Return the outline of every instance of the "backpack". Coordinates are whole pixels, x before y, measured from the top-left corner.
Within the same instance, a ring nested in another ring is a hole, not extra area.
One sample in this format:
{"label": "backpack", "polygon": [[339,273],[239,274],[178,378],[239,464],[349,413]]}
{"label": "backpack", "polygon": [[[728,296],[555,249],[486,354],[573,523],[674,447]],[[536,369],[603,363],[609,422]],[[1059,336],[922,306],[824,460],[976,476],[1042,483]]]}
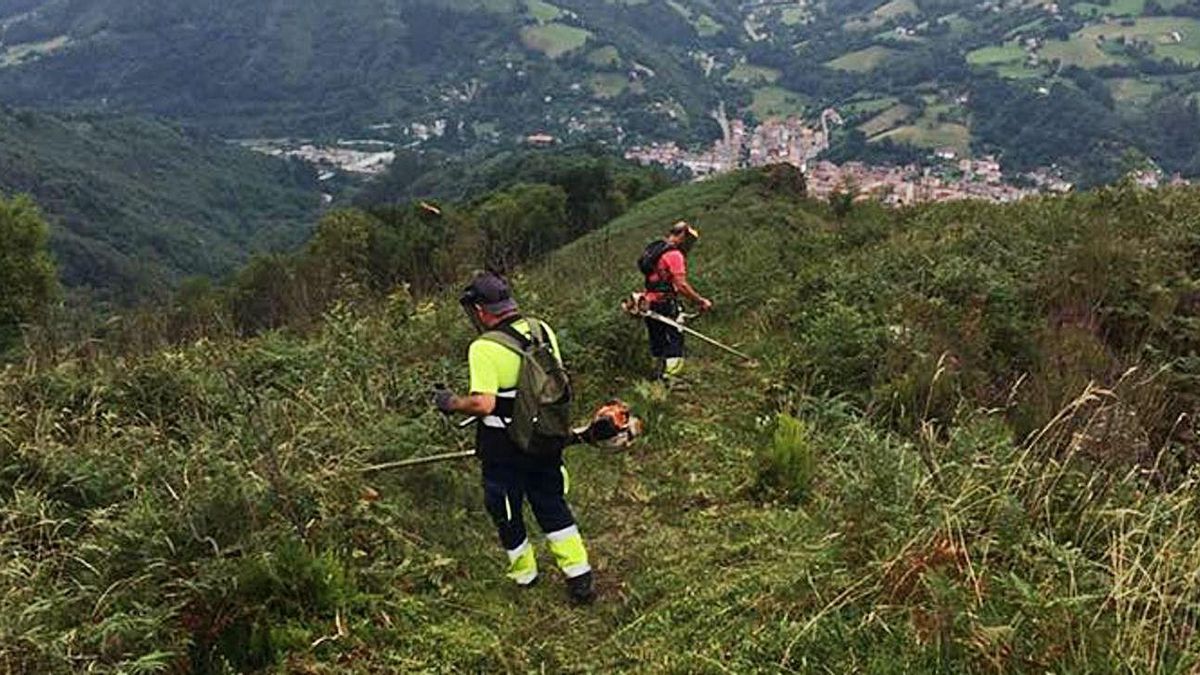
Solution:
{"label": "backpack", "polygon": [[563,450],[572,436],[571,417],[572,389],[569,376],[557,355],[541,321],[529,318],[530,337],[524,336],[508,323],[484,334],[483,338],[505,347],[522,357],[512,421],[507,427],[508,436],[518,448],[530,455],[547,455]]}
{"label": "backpack", "polygon": [[664,240],[657,240],[648,244],[638,260],[638,268],[646,278],[646,290],[651,292],[670,293],[675,290],[671,281],[661,280],[652,283],[649,278],[656,270],[661,259],[666,253],[677,248],[674,244]]}
{"label": "backpack", "polygon": [[638,267],[642,274],[646,276],[650,275],[655,271],[662,256],[669,251],[675,249],[674,244],[661,239],[649,243],[641,255],[638,260]]}

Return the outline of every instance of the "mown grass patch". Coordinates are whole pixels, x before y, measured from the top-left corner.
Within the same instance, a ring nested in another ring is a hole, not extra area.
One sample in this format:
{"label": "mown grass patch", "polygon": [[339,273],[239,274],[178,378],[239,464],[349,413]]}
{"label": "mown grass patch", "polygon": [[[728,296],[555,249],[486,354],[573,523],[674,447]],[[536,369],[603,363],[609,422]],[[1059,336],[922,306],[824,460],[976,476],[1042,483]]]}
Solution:
{"label": "mown grass patch", "polygon": [[1147,104],[1159,93],[1164,89],[1160,83],[1137,78],[1115,78],[1107,81],[1114,100],[1120,103],[1133,106],[1141,106]]}
{"label": "mown grass patch", "polygon": [[563,10],[552,4],[543,0],[526,0],[526,4],[529,14],[536,20],[541,23],[547,23],[555,21],[563,15]]}
{"label": "mown grass patch", "polygon": [[1075,13],[1090,17],[1105,16],[1141,16],[1145,10],[1146,0],[1113,0],[1107,4],[1102,4],[1083,2],[1071,5],[1071,10]]}
{"label": "mown grass patch", "polygon": [[1015,43],[1009,43],[1002,46],[991,46],[978,49],[967,54],[967,62],[972,65],[981,66],[990,66],[1013,63],[1022,63],[1026,58],[1026,53],[1020,45]]}
{"label": "mown grass patch", "polygon": [[892,0],[872,12],[873,16],[885,20],[898,18],[904,16],[919,14],[920,9],[915,0]]}
{"label": "mown grass patch", "polygon": [[726,76],[726,80],[747,84],[775,83],[781,76],[781,72],[773,68],[755,65],[742,61],[734,65]]}
{"label": "mown grass patch", "polygon": [[589,52],[586,58],[589,64],[601,68],[614,68],[621,66],[621,56],[619,50],[614,46],[608,45]]}
{"label": "mown grass patch", "polygon": [[[1091,53],[1100,49],[1096,46],[1102,37],[1105,42],[1114,43],[1120,39],[1130,42],[1136,41],[1149,45],[1158,58],[1175,60],[1181,63],[1193,65],[1200,64],[1200,20],[1180,17],[1144,17],[1136,20],[1131,27],[1116,23],[1101,24],[1086,27],[1074,35],[1072,43],[1090,46],[1075,48]],[[1094,56],[1083,58],[1083,62],[1077,64],[1087,68],[1117,62],[1113,60],[1100,61]]]}
{"label": "mown grass patch", "polygon": [[878,98],[862,98],[843,105],[838,109],[844,113],[848,113],[852,115],[860,115],[867,116],[879,113],[896,105],[899,101],[894,97],[880,97]]}
{"label": "mown grass patch", "polygon": [[1047,76],[1047,71],[1039,67],[1032,67],[1027,64],[1004,64],[995,68],[996,73],[1000,76],[1006,79],[1021,80],[1027,80]]}
{"label": "mown grass patch", "polygon": [[1041,59],[1066,65],[1072,65],[1088,69],[1111,65],[1115,65],[1126,62],[1127,58],[1115,50],[1099,43],[1094,36],[1077,33],[1067,40],[1047,40],[1037,53]]}
{"label": "mown grass patch", "polygon": [[944,147],[953,147],[963,154],[969,153],[970,145],[970,129],[963,124],[939,122],[921,119],[917,123],[898,127],[882,134],[872,137],[871,141],[879,141],[887,139],[902,143],[906,143],[920,147],[934,149]]}
{"label": "mown grass patch", "polygon": [[803,116],[807,110],[807,98],[801,95],[781,87],[761,87],[753,90],[753,98],[750,108],[760,120],[775,117]]}
{"label": "mown grass patch", "polygon": [[849,53],[828,62],[824,65],[833,69],[851,72],[869,72],[890,59],[896,54],[895,50],[879,46],[873,46],[864,49]]}
{"label": "mown grass patch", "polygon": [[902,17],[919,15],[921,11],[915,0],[891,0],[866,15],[851,19],[844,24],[845,29],[853,31],[872,30],[878,28],[890,20],[897,19]]}
{"label": "mown grass patch", "polygon": [[555,59],[583,47],[592,35],[589,31],[579,28],[559,23],[549,23],[541,25],[524,27],[521,32],[522,41],[529,49],[541,52],[550,58]]}
{"label": "mown grass patch", "polygon": [[890,107],[871,118],[859,126],[860,130],[869,137],[878,135],[896,127],[913,116],[916,111],[912,107],[902,104],[898,104]]}
{"label": "mown grass patch", "polygon": [[598,73],[591,76],[588,81],[593,95],[599,98],[614,98],[623,93],[629,87],[629,81],[627,76],[623,74],[613,73]]}
{"label": "mown grass patch", "polygon": [[981,48],[968,53],[967,58],[968,63],[976,67],[989,68],[1005,79],[1028,79],[1046,74],[1042,67],[1030,64],[1030,55],[1020,43],[1014,41],[999,45],[995,45]]}

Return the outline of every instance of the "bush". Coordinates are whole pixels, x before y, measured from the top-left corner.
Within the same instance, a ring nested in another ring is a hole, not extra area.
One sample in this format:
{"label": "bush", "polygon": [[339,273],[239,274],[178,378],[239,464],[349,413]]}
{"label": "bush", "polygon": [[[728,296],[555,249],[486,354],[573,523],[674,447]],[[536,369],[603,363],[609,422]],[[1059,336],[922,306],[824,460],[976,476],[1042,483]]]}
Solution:
{"label": "bush", "polygon": [[818,469],[818,458],[817,443],[811,428],[806,422],[785,413],[777,415],[770,444],[762,457],[758,474],[758,487],[761,494],[773,496],[782,500],[796,502],[804,500],[812,489]]}

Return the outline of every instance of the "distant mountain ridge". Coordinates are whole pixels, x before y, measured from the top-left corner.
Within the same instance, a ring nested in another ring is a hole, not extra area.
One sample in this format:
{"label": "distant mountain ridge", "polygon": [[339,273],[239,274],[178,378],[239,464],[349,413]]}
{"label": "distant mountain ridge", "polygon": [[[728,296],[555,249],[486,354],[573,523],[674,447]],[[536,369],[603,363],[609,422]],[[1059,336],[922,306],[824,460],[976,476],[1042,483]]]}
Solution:
{"label": "distant mountain ridge", "polygon": [[133,299],[166,287],[188,275],[222,276],[243,262],[251,252],[289,248],[305,240],[322,202],[310,168],[260,155],[161,121],[92,114],[56,115],[0,108],[0,193],[31,195],[50,220],[52,247],[68,287],[92,287],[119,298]]}

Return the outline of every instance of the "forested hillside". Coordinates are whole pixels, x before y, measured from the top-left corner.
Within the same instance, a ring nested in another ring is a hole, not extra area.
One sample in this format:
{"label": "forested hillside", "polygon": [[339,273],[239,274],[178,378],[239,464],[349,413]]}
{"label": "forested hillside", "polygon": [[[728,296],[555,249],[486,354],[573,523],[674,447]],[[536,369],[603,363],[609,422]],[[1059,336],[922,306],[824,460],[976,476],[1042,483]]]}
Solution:
{"label": "forested hillside", "polygon": [[833,0],[824,3],[738,2],[731,0],[349,0],[335,4],[262,0],[237,3],[113,0],[4,0],[0,2],[0,101],[55,107],[66,105],[161,114],[231,137],[348,136],[457,152],[510,146],[539,131],[574,141],[595,139],[620,145],[658,141],[709,142],[721,134],[714,114],[724,102],[727,114],[751,120],[798,113],[813,118],[830,105],[843,113],[832,157],[904,162],[946,148],[961,154],[998,154],[1010,173],[1056,165],[1083,185],[1108,182],[1151,159],[1167,171],[1200,176],[1200,7],[1195,0],[1046,3],[1011,0]]}
{"label": "forested hillside", "polygon": [[374,125],[402,126],[447,117],[455,143],[504,133],[507,139],[535,131],[543,124],[562,130],[572,121],[601,127],[652,114],[648,104],[578,106],[591,98],[593,87],[613,89],[612,99],[621,94],[636,63],[660,75],[636,87],[645,97],[675,102],[682,119],[660,115],[663,128],[685,133],[716,101],[694,68],[684,68],[675,51],[642,32],[653,27],[618,21],[593,25],[548,3],[513,0],[350,0],[331,7],[322,2],[154,3],[152,7],[128,0],[44,1],[0,4],[0,23],[9,57],[0,61],[0,90],[4,99],[47,105],[70,103],[112,106],[157,113],[193,122],[227,135],[272,135],[361,132]]}
{"label": "forested hillside", "polygon": [[[502,576],[503,558],[482,505],[477,467],[470,461],[392,472],[363,471],[377,462],[466,448],[471,441],[432,411],[426,393],[433,382],[463,383],[469,328],[452,294],[403,290],[403,278],[375,286],[367,265],[389,225],[367,226],[355,211],[329,215],[309,249],[321,265],[308,278],[302,263],[273,278],[328,284],[331,303],[318,320],[287,321],[250,339],[222,333],[172,346],[110,340],[44,352],[0,373],[0,668],[17,672],[386,672],[399,671],[792,672],[1191,672],[1200,662],[1200,513],[1196,502],[1200,400],[1200,194],[1193,190],[1143,191],[1127,186],[1007,206],[965,202],[890,212],[872,206],[805,202],[793,173],[777,168],[669,190],[511,276],[525,308],[555,325],[579,387],[581,409],[620,394],[650,425],[642,443],[623,455],[579,448],[570,453],[571,493],[598,575],[600,600],[592,609],[569,609],[557,577],[519,594]],[[693,325],[756,356],[760,367],[747,368],[694,344],[688,388],[670,391],[645,383],[644,328],[615,307],[641,281],[632,264],[643,244],[681,216],[700,223],[704,234],[692,257],[692,280],[717,306]],[[457,280],[482,263],[496,234],[466,229],[429,252]],[[404,205],[405,233],[468,226],[465,214]],[[525,187],[485,198],[498,206],[532,196]],[[511,223],[537,222],[545,210],[518,210]]]}
{"label": "forested hillside", "polygon": [[188,275],[222,276],[242,265],[252,252],[294,248],[307,238],[322,202],[310,167],[262,156],[162,121],[97,114],[54,115],[0,108],[0,194],[30,194],[50,221],[52,248],[67,286],[95,288],[110,297],[129,300],[163,292]]}

